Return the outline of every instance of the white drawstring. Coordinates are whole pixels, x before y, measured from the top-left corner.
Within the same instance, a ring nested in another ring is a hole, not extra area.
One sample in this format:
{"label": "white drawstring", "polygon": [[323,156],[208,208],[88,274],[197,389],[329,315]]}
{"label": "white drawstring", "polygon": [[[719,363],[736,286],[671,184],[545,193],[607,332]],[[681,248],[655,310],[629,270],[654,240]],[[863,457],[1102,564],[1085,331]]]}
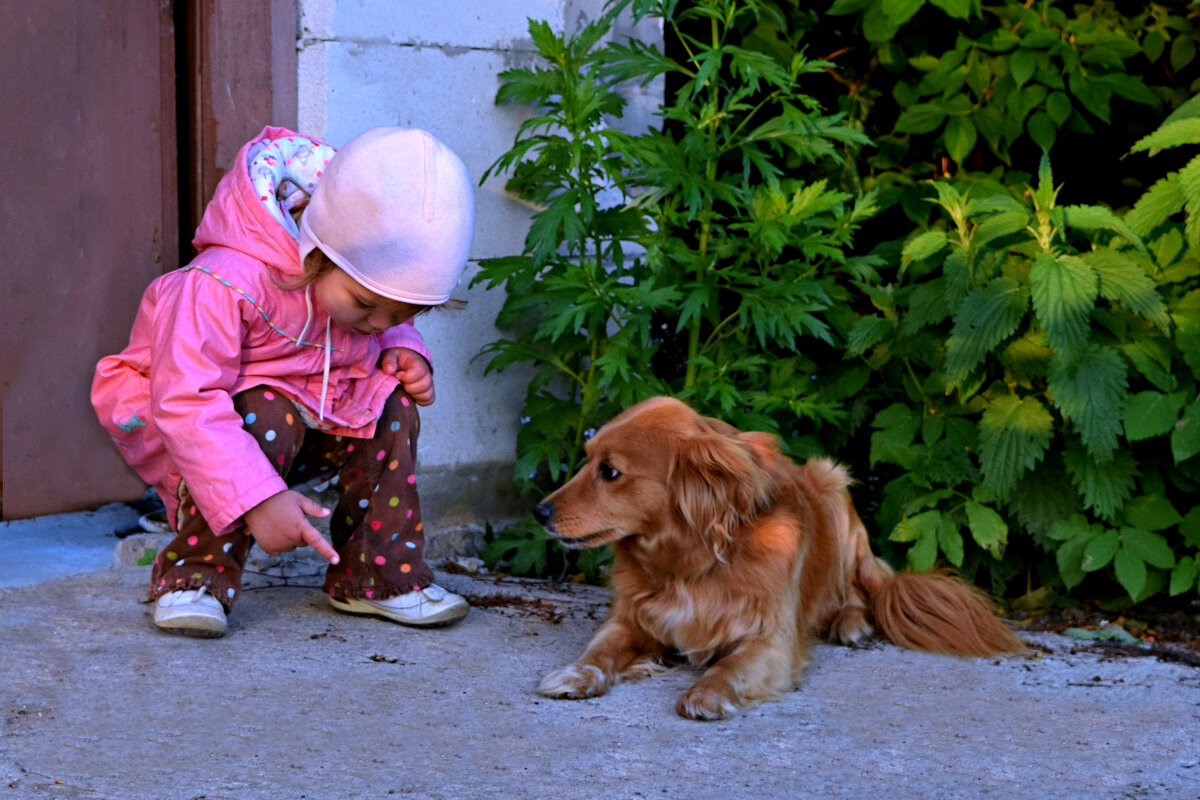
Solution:
{"label": "white drawstring", "polygon": [[326,331],[325,333],[323,375],[319,420],[323,421],[324,417],[324,412],[329,382],[331,354],[331,318],[327,318]]}
{"label": "white drawstring", "polygon": [[[324,413],[328,390],[331,361],[331,318],[327,318],[324,347],[322,386],[320,401],[319,416],[320,421],[324,421]],[[304,337],[310,327],[313,317],[313,304],[311,294],[311,283],[305,286],[305,297],[307,313],[306,321],[297,339],[297,347],[304,347]]]}
{"label": "white drawstring", "polygon": [[311,295],[311,283],[305,285],[305,296],[307,312],[306,321],[297,339],[297,347],[303,347],[303,341],[304,337],[307,332],[312,320],[313,314],[313,307]]}

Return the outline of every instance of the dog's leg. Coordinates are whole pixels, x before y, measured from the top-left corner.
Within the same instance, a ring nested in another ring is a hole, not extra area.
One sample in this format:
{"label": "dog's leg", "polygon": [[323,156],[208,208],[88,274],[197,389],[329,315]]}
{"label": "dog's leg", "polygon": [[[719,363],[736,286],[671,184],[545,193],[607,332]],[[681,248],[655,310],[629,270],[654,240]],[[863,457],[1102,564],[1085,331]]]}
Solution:
{"label": "dog's leg", "polygon": [[633,680],[662,672],[660,660],[664,651],[641,631],[617,620],[610,619],[601,626],[578,661],[547,674],[538,685],[537,692],[543,696],[561,699],[578,699],[602,695],[622,679]]}
{"label": "dog's leg", "polygon": [[724,719],[733,715],[740,706],[773,698],[794,686],[803,668],[803,663],[794,664],[795,649],[791,641],[758,637],[742,640],[733,650],[710,666],[696,683],[681,695],[677,703],[677,712],[683,717],[700,720]]}

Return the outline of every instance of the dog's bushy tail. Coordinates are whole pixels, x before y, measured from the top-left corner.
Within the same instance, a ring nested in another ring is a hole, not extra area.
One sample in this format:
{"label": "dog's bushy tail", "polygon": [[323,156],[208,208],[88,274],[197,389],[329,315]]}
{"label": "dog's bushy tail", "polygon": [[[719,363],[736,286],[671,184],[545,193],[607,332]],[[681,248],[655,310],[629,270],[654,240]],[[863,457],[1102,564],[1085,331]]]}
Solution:
{"label": "dog's bushy tail", "polygon": [[872,616],[879,631],[898,645],[912,649],[939,654],[980,657],[1027,652],[1029,648],[994,615],[987,597],[983,592],[955,576],[940,572],[922,574],[882,572],[878,560],[870,556],[860,561],[860,584],[866,591]]}

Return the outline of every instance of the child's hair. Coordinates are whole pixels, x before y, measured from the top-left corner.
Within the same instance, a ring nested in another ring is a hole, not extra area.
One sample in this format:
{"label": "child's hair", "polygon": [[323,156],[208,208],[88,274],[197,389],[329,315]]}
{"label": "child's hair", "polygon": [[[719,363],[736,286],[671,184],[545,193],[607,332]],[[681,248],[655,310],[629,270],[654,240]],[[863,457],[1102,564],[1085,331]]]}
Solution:
{"label": "child's hair", "polygon": [[[292,290],[303,289],[331,270],[340,268],[328,256],[318,249],[314,249],[308,253],[303,262],[301,275],[291,280],[286,281],[274,279],[276,285],[285,290]],[[427,307],[420,312],[422,314],[431,309],[448,310],[461,310],[466,307],[467,301],[455,298],[451,298],[443,303]]]}

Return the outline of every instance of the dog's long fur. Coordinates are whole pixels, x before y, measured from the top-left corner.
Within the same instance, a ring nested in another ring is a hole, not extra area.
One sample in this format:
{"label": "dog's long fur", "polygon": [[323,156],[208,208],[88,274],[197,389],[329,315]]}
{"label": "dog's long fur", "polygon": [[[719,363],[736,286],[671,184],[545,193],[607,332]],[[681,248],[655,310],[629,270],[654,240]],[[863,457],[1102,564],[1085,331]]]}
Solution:
{"label": "dog's long fur", "polygon": [[537,690],[548,697],[575,698],[603,695],[616,682],[658,674],[673,657],[707,668],[677,702],[678,713],[696,719],[725,718],[745,704],[770,699],[798,684],[811,638],[820,635],[839,643],[857,643],[872,633],[872,622],[896,644],[936,653],[981,657],[1027,649],[992,612],[981,592],[946,574],[898,574],[871,553],[865,529],[850,500],[848,472],[830,460],[816,459],[799,466],[782,454],[773,435],[741,432],[720,420],[702,417],[680,401],[661,397],[636,405],[609,422],[588,442],[586,467],[534,510],[539,521],[567,547],[588,547],[614,543],[613,602],[608,616],[576,663],[546,675]]}

